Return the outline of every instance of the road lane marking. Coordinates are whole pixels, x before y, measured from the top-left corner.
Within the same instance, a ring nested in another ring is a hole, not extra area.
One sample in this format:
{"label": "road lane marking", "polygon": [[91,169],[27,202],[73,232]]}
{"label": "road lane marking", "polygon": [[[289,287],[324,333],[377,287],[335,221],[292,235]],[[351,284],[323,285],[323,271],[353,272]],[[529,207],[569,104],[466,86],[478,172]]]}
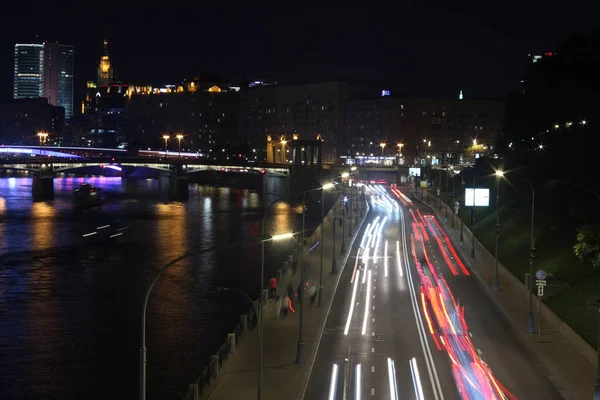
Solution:
{"label": "road lane marking", "polygon": [[[367,273],[368,277],[367,289],[366,298],[366,302],[363,321],[362,330],[362,335],[365,335],[366,331],[369,313],[369,308],[371,297],[370,299],[371,293],[371,271],[370,269]],[[373,308],[374,310],[374,305]]]}
{"label": "road lane marking", "polygon": [[372,366],[371,368],[371,372],[373,372],[374,374],[375,370],[375,366]]}
{"label": "road lane marking", "polygon": [[391,400],[398,400],[398,392],[395,365],[394,361],[389,358],[387,359],[388,373],[388,378],[390,397]]}
{"label": "road lane marking", "polygon": [[384,247],[384,251],[383,258],[384,256],[384,261],[385,277],[388,277],[388,240],[386,240],[385,243]]}
{"label": "road lane marking", "polygon": [[420,376],[418,368],[416,359],[414,357],[409,361],[413,381],[413,385],[415,390],[415,395],[417,399],[418,400],[425,400],[422,387]]}
{"label": "road lane marking", "polygon": [[372,353],[376,352],[375,351],[375,348],[374,347],[371,349]]}
{"label": "road lane marking", "polygon": [[338,370],[338,366],[337,364],[333,364],[330,385],[328,400],[335,400],[336,394],[337,384]]}
{"label": "road lane marking", "polygon": [[374,396],[375,394],[375,388],[371,388],[371,395]]}
{"label": "road lane marking", "polygon": [[360,271],[361,270],[357,271],[357,278],[355,281],[353,290],[352,295],[349,312],[348,313],[347,320],[344,332],[345,335],[348,335],[348,333],[354,309],[356,303],[355,298],[356,300],[356,294],[360,275]]}
{"label": "road lane marking", "polygon": [[355,400],[359,400],[361,399],[362,391],[362,386],[361,388],[362,383],[361,364],[357,364],[355,368],[356,368],[355,379]]}

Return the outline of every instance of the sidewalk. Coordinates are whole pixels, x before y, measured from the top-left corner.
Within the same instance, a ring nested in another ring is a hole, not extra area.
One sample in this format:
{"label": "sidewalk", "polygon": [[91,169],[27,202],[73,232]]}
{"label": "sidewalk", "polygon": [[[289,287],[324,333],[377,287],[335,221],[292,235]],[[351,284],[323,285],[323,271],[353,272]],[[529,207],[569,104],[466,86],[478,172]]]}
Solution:
{"label": "sidewalk", "polygon": [[[347,250],[351,249],[352,243],[368,212],[368,207],[365,203],[363,215],[358,214],[358,224],[353,221],[352,237],[348,237],[348,220],[346,220],[346,229],[344,233],[340,227],[336,225],[336,259],[338,267],[338,274],[331,274],[333,247],[332,225],[333,221],[333,209],[329,212],[320,228],[316,229],[312,238],[306,238],[305,255],[305,264],[308,271],[308,281],[318,286],[320,267],[320,246],[309,252],[310,245],[320,239],[320,229],[324,229],[323,258],[323,282],[324,308],[317,307],[318,299],[312,307],[309,296],[305,295],[304,323],[305,362],[302,366],[295,363],[298,337],[299,319],[299,311],[296,298],[294,303],[295,313],[290,312],[286,319],[277,319],[274,301],[269,301],[264,308],[264,361],[263,400],[301,399],[305,387],[329,306],[335,292],[337,282],[348,255],[339,253],[343,233]],[[258,369],[258,332],[255,330],[247,334],[219,372],[217,384],[207,398],[211,400],[247,399],[256,398]],[[294,279],[294,289],[299,285],[300,268]],[[338,207],[337,218],[341,217],[341,208]]]}
{"label": "sidewalk", "polygon": [[[495,257],[476,240],[475,245],[475,263],[471,262],[472,236],[470,230],[464,225],[464,244],[460,246],[460,220],[456,216],[454,232],[451,228],[451,219],[454,215],[453,210],[448,207],[446,220],[446,205],[442,203],[442,212],[433,194],[429,193],[428,204],[437,215],[440,222],[455,245],[488,294],[493,298],[512,325],[514,330],[533,350],[547,369],[547,375],[565,399],[592,400],[596,369],[593,362],[592,348],[584,348],[587,344],[579,345],[585,349],[575,347],[572,340],[566,340],[570,330],[566,325],[560,326],[561,321],[547,312],[543,312],[541,336],[537,334],[539,313],[537,298],[534,298],[534,317],[536,333],[532,334],[527,333],[527,316],[529,308],[528,292],[524,285],[507,269],[499,263],[499,273],[500,291],[496,292],[491,290],[495,265]],[[407,192],[405,193],[414,198],[414,194]],[[588,356],[583,357],[582,352]]]}

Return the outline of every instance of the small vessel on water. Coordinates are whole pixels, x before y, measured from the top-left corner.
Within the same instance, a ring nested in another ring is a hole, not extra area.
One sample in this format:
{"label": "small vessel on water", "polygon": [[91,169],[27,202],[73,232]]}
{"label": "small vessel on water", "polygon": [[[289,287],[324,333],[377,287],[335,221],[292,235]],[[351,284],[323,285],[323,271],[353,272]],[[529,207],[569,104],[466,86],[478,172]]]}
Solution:
{"label": "small vessel on water", "polygon": [[102,205],[104,201],[99,189],[97,189],[88,183],[82,183],[74,192],[74,196],[73,201],[75,206],[80,207],[97,207]]}

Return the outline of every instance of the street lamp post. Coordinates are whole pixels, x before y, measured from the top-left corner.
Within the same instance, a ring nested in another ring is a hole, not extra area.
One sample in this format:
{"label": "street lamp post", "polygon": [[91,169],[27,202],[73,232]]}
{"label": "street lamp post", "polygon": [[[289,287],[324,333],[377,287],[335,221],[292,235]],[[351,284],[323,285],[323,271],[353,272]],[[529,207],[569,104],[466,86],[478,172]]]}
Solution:
{"label": "street lamp post", "polygon": [[346,251],[345,246],[345,225],[346,215],[345,204],[346,206],[345,199],[345,186],[342,178],[342,239],[340,252],[344,255]]}
{"label": "street lamp post", "polygon": [[499,268],[498,261],[499,242],[500,232],[499,207],[499,196],[500,182],[503,175],[503,171],[499,170],[495,173],[497,178],[496,197],[496,226],[495,249],[495,270],[492,288],[495,292],[500,290],[499,284],[498,269]]}
{"label": "street lamp post", "polygon": [[177,134],[176,137],[178,140],[179,153],[179,157],[181,157],[181,140],[182,140],[184,136],[181,134]]}
{"label": "street lamp post", "polygon": [[[306,277],[304,261],[305,233],[305,215],[306,205],[305,207],[307,193],[319,190],[323,191],[328,188],[333,187],[333,183],[329,183],[317,188],[306,190],[303,194],[302,226],[301,241],[301,257],[300,266],[301,270],[299,298],[300,306],[299,329],[299,334],[297,346],[296,364],[304,364],[305,359],[304,352],[303,325],[304,327],[304,289]],[[321,248],[320,281],[319,295],[321,299],[322,293],[323,260],[322,251],[323,242],[320,243]],[[324,207],[322,207],[322,221],[324,218]],[[321,226],[321,241],[322,239],[322,234],[323,226]]]}
{"label": "street lamp post", "polygon": [[353,190],[353,183],[351,178],[348,180],[350,188],[349,204],[350,202],[349,209],[349,222],[348,237],[351,237],[352,233],[352,224],[353,210],[354,204],[352,200]]}
{"label": "street lamp post", "polygon": [[162,138],[164,140],[165,144],[165,156],[168,150],[168,141],[170,138],[170,136],[168,135],[163,135]]}
{"label": "street lamp post", "polygon": [[331,269],[332,274],[336,274],[338,271],[337,272],[336,250],[336,235],[337,213],[337,195],[334,200],[333,211],[333,227],[332,231],[333,241],[332,262]]}
{"label": "street lamp post", "polygon": [[[258,371],[258,378],[257,399],[262,400],[263,375],[264,373],[264,362],[263,358],[264,354],[264,338],[263,334],[264,320],[263,318],[264,288],[265,252],[265,242],[261,241],[261,260],[260,283],[259,310],[261,311],[256,315],[259,319],[258,323],[259,325],[259,348]],[[271,207],[281,201],[280,199],[276,199],[266,208],[263,214],[261,229],[261,236],[265,238],[265,224],[266,218]]]}
{"label": "street lamp post", "polygon": [[532,184],[528,181],[520,177],[520,179],[527,183],[530,188],[532,193],[531,214],[530,248],[529,261],[529,309],[527,319],[527,329],[528,333],[534,333],[535,331],[534,327],[533,306],[533,266],[535,258],[536,258],[535,253],[534,222],[535,208],[535,192]]}
{"label": "street lamp post", "polygon": [[[145,293],[141,318],[141,336],[140,359],[140,375],[139,379],[140,397],[141,400],[146,400],[147,378],[147,359],[146,336],[146,317],[148,304],[150,295],[159,278],[169,269],[181,261],[195,255],[205,254],[217,250],[223,250],[252,243],[252,240],[247,240],[226,245],[214,246],[207,248],[186,253],[166,263],[157,273]],[[263,237],[259,238],[261,242],[268,241],[276,241],[293,237],[293,233],[287,233],[283,234],[270,236],[267,238]]]}
{"label": "street lamp post", "polygon": [[472,241],[471,258],[474,263],[475,261],[475,238],[474,234],[475,212],[475,202],[476,198],[475,194],[476,190],[476,183],[475,172],[473,169],[473,205],[471,209],[471,229]]}

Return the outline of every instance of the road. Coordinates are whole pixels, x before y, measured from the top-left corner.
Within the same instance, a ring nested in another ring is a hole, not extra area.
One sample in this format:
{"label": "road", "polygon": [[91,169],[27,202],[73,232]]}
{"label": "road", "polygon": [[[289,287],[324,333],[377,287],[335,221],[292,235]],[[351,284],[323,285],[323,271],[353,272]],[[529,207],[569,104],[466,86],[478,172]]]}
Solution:
{"label": "road", "polygon": [[537,363],[537,358],[526,348],[480,285],[427,206],[411,199],[394,187],[367,185],[371,209],[343,270],[337,290],[332,301],[304,395],[304,399],[349,399],[358,400],[363,398],[434,400],[472,399],[562,399]]}

